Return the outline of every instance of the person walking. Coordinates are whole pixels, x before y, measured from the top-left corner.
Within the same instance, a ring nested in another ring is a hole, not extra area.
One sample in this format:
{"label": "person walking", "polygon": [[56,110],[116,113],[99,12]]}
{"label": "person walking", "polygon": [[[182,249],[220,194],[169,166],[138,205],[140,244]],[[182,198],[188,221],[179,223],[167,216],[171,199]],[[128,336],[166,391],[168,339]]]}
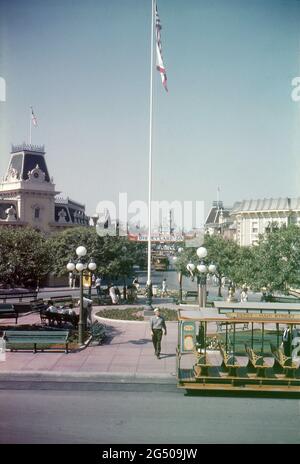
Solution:
{"label": "person walking", "polygon": [[154,311],[154,315],[150,320],[150,324],[152,335],[152,340],[155,352],[155,354],[159,360],[160,356],[161,350],[161,343],[163,332],[164,329],[164,335],[168,334],[167,333],[167,330],[165,321],[164,317],[160,315],[160,313],[159,308],[155,308]]}
{"label": "person walking", "polygon": [[162,297],[168,296],[167,295],[167,285],[166,278],[164,278],[162,282]]}
{"label": "person walking", "polygon": [[100,297],[101,291],[101,278],[98,276],[95,281],[95,285],[97,293],[97,296]]}

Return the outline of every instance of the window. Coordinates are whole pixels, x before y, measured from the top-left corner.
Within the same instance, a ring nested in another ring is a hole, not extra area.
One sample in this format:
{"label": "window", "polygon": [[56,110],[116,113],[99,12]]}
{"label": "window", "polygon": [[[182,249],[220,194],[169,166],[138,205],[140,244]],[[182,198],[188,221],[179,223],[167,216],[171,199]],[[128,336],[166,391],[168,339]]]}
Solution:
{"label": "window", "polygon": [[256,222],[252,222],[252,233],[257,234],[258,232],[258,223]]}
{"label": "window", "polygon": [[41,208],[37,207],[34,209],[34,217],[35,219],[39,219],[40,217],[40,209]]}

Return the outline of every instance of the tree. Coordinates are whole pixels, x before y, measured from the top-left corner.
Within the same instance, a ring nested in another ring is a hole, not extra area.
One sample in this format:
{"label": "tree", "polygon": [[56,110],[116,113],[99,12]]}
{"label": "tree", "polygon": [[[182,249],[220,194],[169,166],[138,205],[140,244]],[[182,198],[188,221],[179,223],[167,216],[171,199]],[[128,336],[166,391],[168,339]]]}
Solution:
{"label": "tree", "polygon": [[1,284],[8,285],[14,287],[19,286],[32,287],[36,287],[48,273],[51,269],[53,261],[53,254],[50,245],[43,235],[32,228],[19,228],[21,229],[5,228],[0,228],[0,278]]}
{"label": "tree", "polygon": [[53,236],[49,239],[52,247],[55,259],[54,262],[53,270],[56,275],[64,275],[67,273],[66,266],[69,260],[76,260],[76,248],[81,245],[86,246],[89,257],[93,257],[97,265],[97,269],[96,273],[106,278],[113,279],[125,276],[130,276],[134,273],[133,265],[141,265],[144,261],[145,252],[143,244],[129,241],[127,237],[109,236],[102,237],[97,234],[95,228],[78,227],[73,229],[68,229]]}
{"label": "tree", "polygon": [[227,240],[222,237],[218,235],[211,235],[213,236],[205,235],[204,246],[208,249],[207,262],[213,262],[216,266],[216,270],[215,274],[218,280],[219,289],[218,290],[218,296],[222,296],[221,290],[222,286],[222,281],[223,277],[226,277],[233,281],[234,281],[235,274],[234,272],[237,260],[238,259],[239,247],[233,240]]}
{"label": "tree", "polygon": [[276,290],[288,293],[289,288],[293,286],[299,287],[300,283],[300,230],[298,226],[294,225],[289,225],[274,229],[269,233],[261,236],[257,246],[253,247],[253,254],[252,275],[250,279],[253,288],[260,289],[265,287],[271,292]]}

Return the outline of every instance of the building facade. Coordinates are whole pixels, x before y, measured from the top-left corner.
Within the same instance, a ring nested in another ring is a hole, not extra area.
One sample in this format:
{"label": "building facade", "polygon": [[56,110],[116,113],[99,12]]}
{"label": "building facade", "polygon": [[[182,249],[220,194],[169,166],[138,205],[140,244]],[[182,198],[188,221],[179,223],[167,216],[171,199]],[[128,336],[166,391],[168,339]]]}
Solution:
{"label": "building facade", "polygon": [[258,242],[259,236],[271,230],[274,225],[278,226],[287,225],[291,223],[300,225],[300,198],[287,198],[247,200],[235,203],[230,213],[232,219],[236,230],[236,240],[239,245],[244,246],[254,245]]}
{"label": "building facade", "polygon": [[58,230],[80,225],[85,226],[89,224],[89,219],[85,214],[85,206],[73,201],[68,198],[64,199],[57,196],[60,192],[55,189],[55,184],[49,174],[46,162],[44,146],[38,146],[22,144],[18,146],[12,146],[11,155],[7,171],[0,184],[0,227],[19,227],[30,226],[46,234],[50,234]]}

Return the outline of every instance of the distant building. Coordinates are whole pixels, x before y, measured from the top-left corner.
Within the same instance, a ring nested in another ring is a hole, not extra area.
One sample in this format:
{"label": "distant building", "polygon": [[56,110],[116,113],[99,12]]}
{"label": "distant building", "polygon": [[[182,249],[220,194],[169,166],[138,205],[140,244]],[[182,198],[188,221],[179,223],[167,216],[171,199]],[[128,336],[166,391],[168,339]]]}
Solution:
{"label": "distant building", "polygon": [[205,233],[210,235],[219,234],[226,238],[235,238],[234,233],[235,235],[235,230],[234,226],[233,221],[230,217],[230,213],[231,209],[224,206],[222,201],[214,201],[210,210],[207,217],[204,225]]}
{"label": "distant building", "polygon": [[85,206],[68,198],[64,199],[56,196],[61,192],[55,191],[55,185],[52,178],[50,178],[45,158],[45,153],[44,146],[36,146],[23,144],[19,146],[12,146],[11,156],[7,171],[4,177],[0,183],[0,227],[8,227],[6,226],[18,227],[31,226],[47,235],[59,230],[80,225],[85,226],[89,225],[89,219],[85,214]]}
{"label": "distant building", "polygon": [[243,246],[247,246],[256,244],[259,238],[259,234],[263,234],[271,230],[274,225],[280,226],[292,223],[300,225],[300,198],[287,198],[247,200],[235,203],[231,211],[230,216],[236,228],[236,240],[239,245]]}

